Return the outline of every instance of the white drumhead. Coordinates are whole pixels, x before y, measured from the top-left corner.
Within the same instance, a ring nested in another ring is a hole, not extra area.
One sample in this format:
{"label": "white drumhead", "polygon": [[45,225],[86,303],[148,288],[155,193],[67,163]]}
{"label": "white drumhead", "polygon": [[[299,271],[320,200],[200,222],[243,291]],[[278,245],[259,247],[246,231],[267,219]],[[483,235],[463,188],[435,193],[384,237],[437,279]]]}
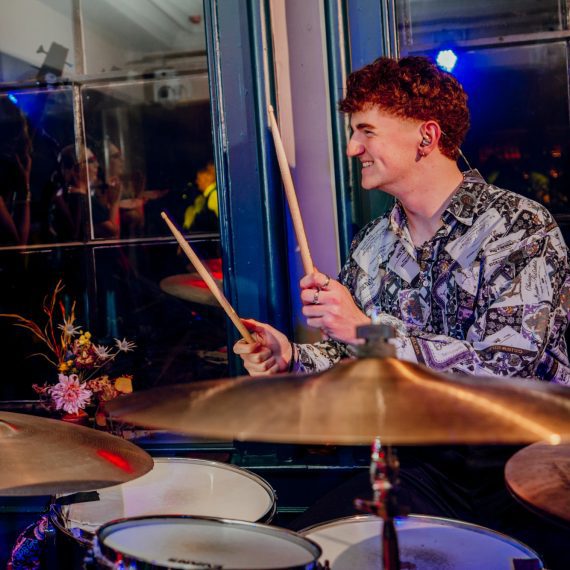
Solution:
{"label": "white drumhead", "polygon": [[125,559],[131,558],[141,562],[150,562],[157,566],[186,569],[200,567],[219,566],[225,569],[280,569],[307,566],[317,561],[321,551],[317,545],[295,533],[274,527],[239,521],[176,517],[149,517],[110,523],[98,531],[97,538],[96,557],[103,557],[106,552],[108,561],[113,562],[119,553]]}
{"label": "white drumhead", "polygon": [[[512,570],[512,559],[538,559],[537,555],[526,546],[508,537],[485,528],[457,521],[423,516],[410,516],[396,521],[401,563],[408,563],[419,570],[480,570],[484,568],[496,570]],[[321,546],[323,553],[321,560],[329,560],[332,570],[374,569],[381,568],[380,543],[382,523],[379,518],[371,516],[355,516],[313,527],[302,532],[303,536],[311,539]]]}
{"label": "white drumhead", "polygon": [[61,509],[67,529],[78,529],[93,533],[104,523],[117,519],[162,514],[205,516],[220,518],[228,518],[255,522],[264,518],[274,508],[275,498],[268,484],[260,478],[242,469],[221,463],[196,459],[176,458],[155,459],[154,468],[141,477],[123,484],[98,490],[100,500],[73,504]]}

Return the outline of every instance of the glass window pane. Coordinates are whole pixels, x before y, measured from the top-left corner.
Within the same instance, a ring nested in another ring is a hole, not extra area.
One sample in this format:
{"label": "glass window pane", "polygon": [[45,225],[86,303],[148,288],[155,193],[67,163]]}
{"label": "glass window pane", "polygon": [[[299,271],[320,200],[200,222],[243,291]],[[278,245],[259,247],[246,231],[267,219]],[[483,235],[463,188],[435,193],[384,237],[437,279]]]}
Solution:
{"label": "glass window pane", "polygon": [[114,82],[83,88],[83,100],[87,146],[96,158],[99,166],[97,175],[91,182],[92,208],[95,238],[130,238],[171,235],[160,214],[165,209],[178,225],[188,231],[218,232],[217,206],[207,73],[185,75],[171,74],[148,80]]}
{"label": "glass window pane", "polygon": [[0,19],[0,83],[36,80],[51,82],[53,78],[74,72],[74,45],[72,15],[72,0],[3,0],[2,5],[2,15]]}
{"label": "glass window pane", "polygon": [[[561,220],[570,210],[570,136],[567,43],[553,43],[490,48],[458,52],[458,61],[453,72],[468,93],[471,118],[471,126],[463,149],[472,166],[479,169],[489,181],[499,186],[527,196],[543,204]],[[434,56],[433,52],[427,50],[423,55]]]}
{"label": "glass window pane", "polygon": [[[135,376],[135,390],[161,385],[227,376],[226,325],[225,314],[175,243],[142,243],[94,248],[95,285],[96,295],[93,328],[102,340],[126,337],[136,341],[137,349],[132,353]],[[192,248],[221,282],[220,249],[219,240],[191,241]]]}
{"label": "glass window pane", "polygon": [[528,196],[546,205],[552,212],[562,214],[569,211],[570,155],[570,123],[568,111],[567,47],[565,43],[557,43],[480,50],[460,54],[460,63],[454,72],[466,89],[469,96],[472,124],[465,147],[466,154],[479,169],[495,184]]}
{"label": "glass window pane", "polygon": [[63,148],[74,143],[73,97],[70,87],[49,90],[11,91],[0,95],[0,245],[18,245],[75,241],[84,235],[87,218],[85,209],[87,200],[74,200],[80,196],[69,197],[74,191],[71,180],[80,178],[78,171],[66,169],[67,161],[61,161]]}
{"label": "glass window pane", "polygon": [[495,0],[491,3],[487,0],[472,0],[468,2],[458,2],[454,0],[397,0],[397,9],[401,52],[405,53],[411,49],[420,49],[426,45],[441,44],[518,34],[525,34],[537,32],[558,31],[564,29],[564,11],[561,4],[565,0],[543,0],[539,2],[535,0]]}
{"label": "glass window pane", "polygon": [[[45,297],[51,297],[57,282],[61,279],[65,286],[60,298],[68,312],[74,302],[79,324],[86,330],[91,330],[87,293],[90,289],[89,272],[91,261],[90,251],[76,247],[64,247],[55,249],[42,248],[23,251],[0,249],[0,266],[3,277],[0,281],[0,313],[18,314],[35,322],[43,330],[49,320],[43,309]],[[31,356],[42,354],[53,357],[46,345],[28,330],[14,324],[14,319],[0,317],[0,357],[4,364],[6,381],[0,383],[0,400],[17,399],[37,399],[37,395],[31,388],[32,384],[56,383],[58,373],[56,367],[42,356]],[[61,324],[59,306],[54,316],[57,324]]]}
{"label": "glass window pane", "polygon": [[153,72],[166,67],[189,68],[193,69],[196,64],[196,54],[202,54],[201,68],[205,63],[205,41],[203,7],[203,0],[99,0],[82,2],[82,15],[84,35],[85,63],[85,73],[92,74],[117,70],[133,70]]}

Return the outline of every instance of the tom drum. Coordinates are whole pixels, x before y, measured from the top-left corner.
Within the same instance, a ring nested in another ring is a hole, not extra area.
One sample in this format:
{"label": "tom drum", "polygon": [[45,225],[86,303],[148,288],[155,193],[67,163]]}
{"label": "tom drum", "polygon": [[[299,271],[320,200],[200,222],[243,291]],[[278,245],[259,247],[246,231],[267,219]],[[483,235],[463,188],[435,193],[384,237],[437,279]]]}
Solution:
{"label": "tom drum", "polygon": [[142,517],[109,523],[99,528],[94,544],[92,560],[86,563],[87,567],[101,569],[122,567],[131,570],[179,569],[270,570],[316,570],[321,550],[315,543],[291,531],[259,524],[202,517],[185,517],[159,516],[155,517]]}
{"label": "tom drum", "polygon": [[[536,553],[523,544],[497,532],[478,526],[453,520],[424,516],[414,515],[396,520],[396,526],[402,567],[420,570],[513,570],[513,560],[534,560],[535,564],[524,568],[543,569],[542,565]],[[322,562],[328,560],[332,570],[375,569],[381,568],[380,538],[382,530],[382,520],[374,516],[364,515],[340,519],[305,529],[301,534],[319,544],[323,551]]]}
{"label": "tom drum", "polygon": [[[97,529],[104,524],[113,520],[152,515],[187,515],[234,519],[252,522],[269,523],[276,511],[276,497],[274,491],[264,479],[246,470],[234,466],[207,460],[183,458],[157,458],[152,470],[143,476],[120,485],[97,490],[98,500],[62,505],[66,497],[59,498],[51,508],[51,519],[57,529],[57,550],[61,561],[84,556],[86,549],[90,547]],[[76,552],[69,554],[69,546]]]}

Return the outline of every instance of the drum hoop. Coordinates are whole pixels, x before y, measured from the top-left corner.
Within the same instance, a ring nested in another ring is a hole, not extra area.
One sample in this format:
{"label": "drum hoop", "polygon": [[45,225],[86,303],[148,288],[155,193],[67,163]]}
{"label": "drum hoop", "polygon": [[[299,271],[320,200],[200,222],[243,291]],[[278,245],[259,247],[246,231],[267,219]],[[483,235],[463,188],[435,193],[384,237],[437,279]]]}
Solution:
{"label": "drum hoop", "polygon": [[205,464],[225,470],[233,472],[241,476],[245,476],[257,483],[267,492],[270,500],[270,505],[267,511],[255,522],[263,524],[269,524],[273,519],[276,513],[277,507],[277,496],[276,492],[270,484],[262,477],[246,468],[240,467],[235,465],[212,460],[196,458],[172,457],[162,457],[158,458],[153,458],[155,462],[168,463],[193,463],[201,465]]}
{"label": "drum hoop", "polygon": [[[238,474],[252,480],[265,490],[269,497],[270,503],[269,507],[255,523],[264,524],[269,524],[273,519],[277,510],[277,495],[275,491],[272,487],[265,479],[245,468],[212,460],[194,458],[172,457],[153,457],[154,463],[171,463],[194,464],[209,466],[218,468]],[[69,519],[63,515],[62,509],[53,501],[49,509],[49,516],[51,521],[58,530],[74,540],[87,547],[91,546],[96,533],[81,529],[81,535],[77,536],[71,532],[70,528],[64,524]],[[57,495],[56,498],[66,495]],[[122,518],[114,520],[124,520]]]}
{"label": "drum hoop", "polygon": [[[82,535],[77,536],[72,533],[68,527],[66,527],[64,523],[67,519],[63,515],[58,506],[54,503],[52,503],[49,508],[49,518],[51,523],[55,526],[57,530],[86,548],[89,548],[92,544],[95,534],[81,529]],[[86,538],[87,535],[90,538]]]}
{"label": "drum hoop", "polygon": [[[284,528],[271,526],[258,523],[229,519],[202,516],[180,515],[153,515],[118,519],[104,524],[97,530],[94,546],[95,554],[100,553],[108,562],[113,563],[113,558],[118,554],[125,565],[131,562],[141,562],[141,560],[116,550],[104,544],[105,532],[116,526],[139,521],[147,521],[151,523],[157,520],[173,520],[177,521],[188,520],[211,522],[233,527],[246,528],[251,528],[262,534],[287,537],[289,541],[301,546],[310,546],[306,549],[313,558],[312,562],[302,566],[292,566],[282,567],[283,570],[307,570],[316,569],[318,560],[322,555],[322,549],[316,542],[309,538],[303,536],[299,533]],[[275,567],[258,570],[281,570]],[[148,568],[167,568],[156,565]],[[224,570],[232,570],[230,567]]]}
{"label": "drum hoop", "polygon": [[[403,517],[396,517],[396,532],[398,532],[397,522],[412,519],[415,521],[423,522],[442,523],[442,526],[448,526],[470,530],[479,534],[491,535],[503,542],[513,545],[514,544],[521,547],[530,556],[535,557],[542,565],[542,560],[534,550],[524,543],[503,533],[476,524],[443,517],[438,517],[426,515],[417,515],[414,514]],[[364,514],[337,518],[321,524],[312,525],[301,530],[298,532],[303,536],[318,529],[323,530],[343,524],[350,524],[369,521],[367,520],[383,520],[374,515]],[[451,525],[446,523],[452,523]]]}

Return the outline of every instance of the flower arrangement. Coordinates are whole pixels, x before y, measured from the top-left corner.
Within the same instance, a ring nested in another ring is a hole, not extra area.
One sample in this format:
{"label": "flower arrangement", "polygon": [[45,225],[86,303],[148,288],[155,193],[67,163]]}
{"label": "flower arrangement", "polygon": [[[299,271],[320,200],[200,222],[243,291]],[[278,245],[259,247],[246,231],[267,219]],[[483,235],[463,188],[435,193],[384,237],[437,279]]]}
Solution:
{"label": "flower arrangement", "polygon": [[[54,384],[32,385],[35,391],[49,408],[74,416],[85,415],[84,409],[89,405],[96,406],[95,419],[96,423],[102,426],[106,424],[104,403],[122,394],[132,392],[132,375],[121,375],[113,378],[105,372],[120,354],[132,351],[137,346],[132,341],[116,339],[112,347],[94,343],[90,333],[76,325],[74,302],[69,313],[58,298],[64,287],[60,280],[50,297],[44,298],[43,311],[48,318],[43,328],[33,321],[16,314],[4,314],[0,316],[14,318],[17,325],[30,331],[47,346],[50,354],[40,353],[33,354],[46,358],[58,371],[58,382]],[[61,312],[61,322],[57,325],[56,312]]]}

